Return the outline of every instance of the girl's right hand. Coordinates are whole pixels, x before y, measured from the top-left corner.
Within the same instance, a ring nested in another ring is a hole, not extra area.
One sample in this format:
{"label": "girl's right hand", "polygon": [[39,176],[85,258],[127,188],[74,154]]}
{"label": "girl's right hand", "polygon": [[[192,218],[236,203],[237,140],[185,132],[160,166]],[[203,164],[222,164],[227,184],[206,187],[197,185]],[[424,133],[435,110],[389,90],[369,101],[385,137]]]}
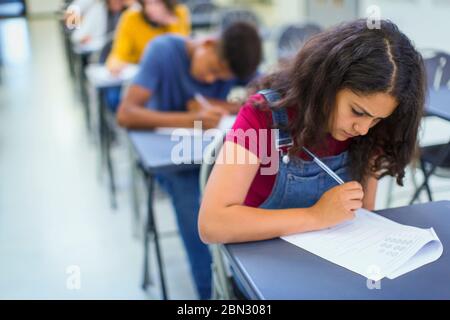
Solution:
{"label": "girl's right hand", "polygon": [[356,181],[352,181],[335,187],[325,192],[316,204],[311,207],[313,218],[319,230],[337,225],[343,222],[351,220],[354,218],[356,210],[362,208],[364,194],[362,185]]}

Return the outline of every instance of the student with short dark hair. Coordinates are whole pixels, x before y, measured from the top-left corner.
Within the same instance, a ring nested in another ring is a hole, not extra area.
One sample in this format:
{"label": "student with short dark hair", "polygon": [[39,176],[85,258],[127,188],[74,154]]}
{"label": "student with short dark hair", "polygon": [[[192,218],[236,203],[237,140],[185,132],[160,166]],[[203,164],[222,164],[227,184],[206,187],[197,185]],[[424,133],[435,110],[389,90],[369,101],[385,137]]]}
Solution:
{"label": "student with short dark hair", "polygon": [[[160,36],[149,44],[140,65],[140,71],[129,88],[118,110],[117,119],[121,126],[133,129],[150,129],[158,127],[194,127],[194,121],[202,121],[203,129],[217,127],[223,113],[237,113],[239,105],[226,102],[226,98],[233,86],[252,79],[262,58],[262,46],[260,37],[254,27],[245,23],[236,23],[225,30],[218,36],[199,40],[171,35]],[[198,294],[201,299],[209,299],[211,292],[211,258],[207,246],[202,243],[199,237],[197,222],[200,198],[198,169],[174,174],[157,175],[157,180],[172,198],[172,202],[176,212],[178,227],[187,252]],[[200,107],[194,98],[196,94],[202,94],[212,106],[206,109]]]}
{"label": "student with short dark hair", "polygon": [[[224,110],[230,112],[237,112],[239,105],[226,103],[225,100],[232,87],[250,78],[255,72],[262,58],[262,47],[260,38],[254,27],[245,23],[237,23],[222,32],[221,37],[211,37],[200,40],[189,38],[184,38],[173,35],[162,36],[156,39],[148,46],[140,65],[140,71],[128,91],[119,108],[117,118],[120,125],[129,128],[151,129],[157,127],[192,127],[195,120],[204,120],[203,127],[208,128],[216,126]],[[211,99],[212,104],[220,107],[207,111],[195,107],[196,103],[194,97],[197,92]],[[188,112],[188,104],[192,108],[199,112]]]}

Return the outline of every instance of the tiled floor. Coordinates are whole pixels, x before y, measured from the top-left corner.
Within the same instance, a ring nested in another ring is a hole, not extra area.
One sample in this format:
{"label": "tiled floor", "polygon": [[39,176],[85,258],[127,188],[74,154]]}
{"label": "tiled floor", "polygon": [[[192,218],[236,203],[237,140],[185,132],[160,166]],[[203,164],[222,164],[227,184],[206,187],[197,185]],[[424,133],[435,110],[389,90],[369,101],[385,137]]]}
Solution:
{"label": "tiled floor", "polygon": [[[119,210],[110,210],[105,175],[99,175],[97,146],[86,132],[82,111],[66,67],[57,22],[52,20],[36,20],[29,23],[22,19],[0,20],[0,27],[4,64],[0,89],[0,299],[17,298],[46,299],[159,299],[158,291],[152,288],[147,295],[140,288],[142,265],[142,241],[134,237],[129,192],[129,162],[127,148],[117,147],[114,151],[118,181]],[[176,230],[171,206],[163,196],[156,205],[157,219],[164,234],[162,243],[167,271],[170,298],[177,299],[196,299],[184,252]],[[430,119],[425,122],[422,144],[447,141],[450,131],[450,125],[438,119]],[[392,206],[406,205],[411,197],[412,185],[409,178],[403,191],[396,187]],[[450,184],[448,180],[433,179],[432,184],[443,192],[436,193],[436,199],[450,199]],[[388,178],[380,182],[377,209],[386,207]],[[73,285],[80,270],[80,288],[73,291]]]}

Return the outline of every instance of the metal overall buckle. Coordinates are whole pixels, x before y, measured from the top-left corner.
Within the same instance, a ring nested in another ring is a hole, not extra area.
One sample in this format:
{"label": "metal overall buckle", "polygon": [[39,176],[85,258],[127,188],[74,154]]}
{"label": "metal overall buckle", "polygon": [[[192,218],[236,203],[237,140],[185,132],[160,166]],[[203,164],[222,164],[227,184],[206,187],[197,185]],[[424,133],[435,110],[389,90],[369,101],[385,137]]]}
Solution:
{"label": "metal overall buckle", "polygon": [[293,146],[293,142],[291,137],[284,138],[279,139],[279,130],[276,130],[275,141],[275,145],[278,152],[280,152],[283,163],[288,164],[290,160],[289,154],[288,153],[289,149]]}

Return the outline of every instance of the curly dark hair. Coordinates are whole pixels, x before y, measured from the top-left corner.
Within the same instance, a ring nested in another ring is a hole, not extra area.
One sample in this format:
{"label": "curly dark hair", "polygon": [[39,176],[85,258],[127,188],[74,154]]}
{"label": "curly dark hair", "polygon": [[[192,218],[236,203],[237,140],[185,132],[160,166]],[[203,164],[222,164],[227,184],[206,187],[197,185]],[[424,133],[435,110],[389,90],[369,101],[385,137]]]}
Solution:
{"label": "curly dark hair", "polygon": [[261,62],[263,53],[262,52],[262,42],[258,32],[252,24],[245,22],[236,22],[227,27],[221,34],[219,45],[219,54],[228,64],[233,74],[241,79],[246,80],[256,72],[258,66]]}
{"label": "curly dark hair", "polygon": [[424,110],[426,84],[423,60],[407,36],[403,34],[393,22],[386,20],[381,20],[381,29],[369,29],[364,19],[342,24],[311,37],[292,61],[255,84],[253,89],[271,88],[278,91],[283,97],[277,106],[296,107],[298,111],[288,128],[292,134],[295,142],[290,152],[294,156],[303,146],[320,147],[326,139],[329,117],[333,113],[337,93],[343,89],[348,89],[360,95],[369,95],[377,93],[386,93],[396,98],[398,105],[393,114],[370,129],[367,135],[353,138],[349,148],[350,161],[349,166],[352,179],[362,182],[369,174],[379,179],[387,175],[395,177],[398,184],[402,186],[405,173],[405,168],[412,159],[416,151],[418,130]]}

